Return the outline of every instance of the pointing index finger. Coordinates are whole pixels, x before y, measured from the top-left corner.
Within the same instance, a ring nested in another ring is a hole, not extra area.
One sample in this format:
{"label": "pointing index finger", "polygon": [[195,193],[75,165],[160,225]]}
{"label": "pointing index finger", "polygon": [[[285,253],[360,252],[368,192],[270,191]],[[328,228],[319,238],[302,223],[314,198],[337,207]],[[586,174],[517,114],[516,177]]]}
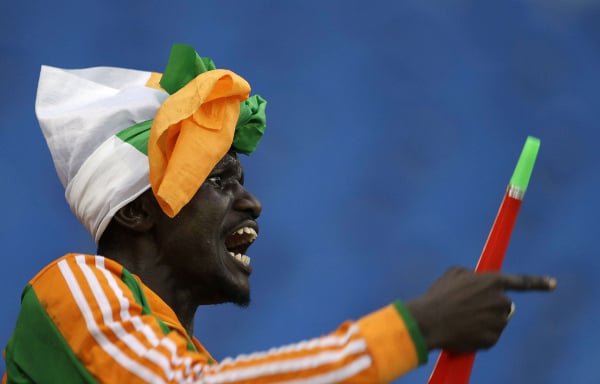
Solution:
{"label": "pointing index finger", "polygon": [[504,274],[501,277],[502,282],[506,290],[528,291],[530,290],[549,291],[556,289],[557,282],[555,278],[546,276],[517,275],[516,275]]}

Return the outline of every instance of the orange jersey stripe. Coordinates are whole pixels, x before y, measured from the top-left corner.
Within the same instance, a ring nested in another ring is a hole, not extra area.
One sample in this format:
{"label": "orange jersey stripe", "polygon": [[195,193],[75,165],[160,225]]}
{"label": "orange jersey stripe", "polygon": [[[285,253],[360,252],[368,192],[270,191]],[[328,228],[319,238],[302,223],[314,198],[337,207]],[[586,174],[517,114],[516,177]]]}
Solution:
{"label": "orange jersey stripe", "polygon": [[[239,356],[234,359],[225,359],[218,366],[210,367],[208,371],[212,374],[214,379],[229,380],[235,380],[235,382],[250,382],[256,378],[270,375],[281,381],[318,376],[324,373],[341,369],[345,372],[349,372],[349,368],[345,370],[341,368],[351,365],[358,359],[362,359],[364,366],[361,370],[372,365],[368,352],[366,343],[360,336],[358,328],[355,323],[347,322],[333,334],[260,353]],[[343,375],[340,370],[339,375]]]}
{"label": "orange jersey stripe", "polygon": [[[57,262],[58,268],[49,269],[30,283],[46,308],[47,312],[77,356],[92,374],[101,382],[118,382],[120,377],[126,377],[133,383],[141,383],[146,382],[155,374],[147,367],[142,367],[140,375],[132,375],[128,369],[135,369],[136,364],[131,364],[131,355],[121,351],[113,345],[114,336],[108,335],[102,321],[98,322],[98,316],[102,315],[86,281],[84,276],[73,257],[67,257]],[[115,357],[119,357],[118,364],[115,364]]]}

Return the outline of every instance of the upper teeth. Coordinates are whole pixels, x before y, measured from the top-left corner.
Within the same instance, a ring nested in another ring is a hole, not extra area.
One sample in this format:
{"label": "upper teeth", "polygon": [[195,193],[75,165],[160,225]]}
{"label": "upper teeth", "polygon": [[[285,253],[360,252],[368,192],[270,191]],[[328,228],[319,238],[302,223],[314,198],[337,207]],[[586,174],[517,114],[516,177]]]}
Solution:
{"label": "upper teeth", "polygon": [[251,243],[257,238],[257,234],[256,232],[253,228],[249,227],[242,227],[232,233],[232,235],[243,236],[242,238],[239,238],[239,240],[231,239],[234,244],[237,243]]}
{"label": "upper teeth", "polygon": [[239,235],[243,235],[244,233],[249,234],[251,235],[251,239],[253,240],[257,237],[257,233],[256,232],[253,228],[249,227],[243,227],[234,232]]}
{"label": "upper teeth", "polygon": [[250,263],[250,257],[246,255],[239,254],[235,254],[232,252],[228,252],[230,255],[246,265],[249,265]]}
{"label": "upper teeth", "polygon": [[[232,233],[230,237],[226,241],[226,245],[228,249],[235,249],[236,247],[246,245],[253,242],[257,237],[257,233],[254,228],[248,227],[242,227]],[[235,253],[229,250],[230,255],[246,265],[250,264],[250,258],[247,256],[240,253]]]}

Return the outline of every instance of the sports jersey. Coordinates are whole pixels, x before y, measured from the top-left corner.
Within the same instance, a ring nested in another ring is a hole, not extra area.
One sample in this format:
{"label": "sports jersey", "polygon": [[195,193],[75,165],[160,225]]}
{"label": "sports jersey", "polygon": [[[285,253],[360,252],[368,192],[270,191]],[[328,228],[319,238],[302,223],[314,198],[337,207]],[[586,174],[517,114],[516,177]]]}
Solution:
{"label": "sports jersey", "polygon": [[2,383],[274,383],[326,383],[343,382],[366,383],[388,382],[427,361],[427,348],[415,322],[399,301],[355,321],[346,321],[335,331],[327,335],[285,346],[216,361],[197,339],[189,336],[171,308],[136,276],[111,259],[95,255],[68,254],[50,264],[31,280],[22,295],[21,309],[14,332],[5,349],[6,371]]}

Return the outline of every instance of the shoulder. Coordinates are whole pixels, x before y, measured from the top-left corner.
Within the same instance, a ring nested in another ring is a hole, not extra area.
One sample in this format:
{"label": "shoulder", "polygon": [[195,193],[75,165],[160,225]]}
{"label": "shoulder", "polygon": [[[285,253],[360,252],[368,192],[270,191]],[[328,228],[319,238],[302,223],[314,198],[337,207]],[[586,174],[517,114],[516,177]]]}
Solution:
{"label": "shoulder", "polygon": [[115,261],[102,256],[96,255],[69,253],[55,260],[42,269],[30,282],[29,285],[34,286],[42,281],[54,278],[58,276],[66,277],[65,275],[72,274],[74,270],[85,268],[95,269],[105,271],[120,276],[123,272],[123,267]]}
{"label": "shoulder", "polygon": [[86,295],[92,283],[101,280],[104,284],[108,281],[120,281],[123,273],[123,267],[118,263],[103,256],[71,253],[65,255],[49,264],[43,269],[31,280],[25,289],[22,296],[22,302],[27,293],[34,293],[41,301],[49,304],[56,301],[64,301],[65,296],[71,296],[75,298],[80,294]]}

